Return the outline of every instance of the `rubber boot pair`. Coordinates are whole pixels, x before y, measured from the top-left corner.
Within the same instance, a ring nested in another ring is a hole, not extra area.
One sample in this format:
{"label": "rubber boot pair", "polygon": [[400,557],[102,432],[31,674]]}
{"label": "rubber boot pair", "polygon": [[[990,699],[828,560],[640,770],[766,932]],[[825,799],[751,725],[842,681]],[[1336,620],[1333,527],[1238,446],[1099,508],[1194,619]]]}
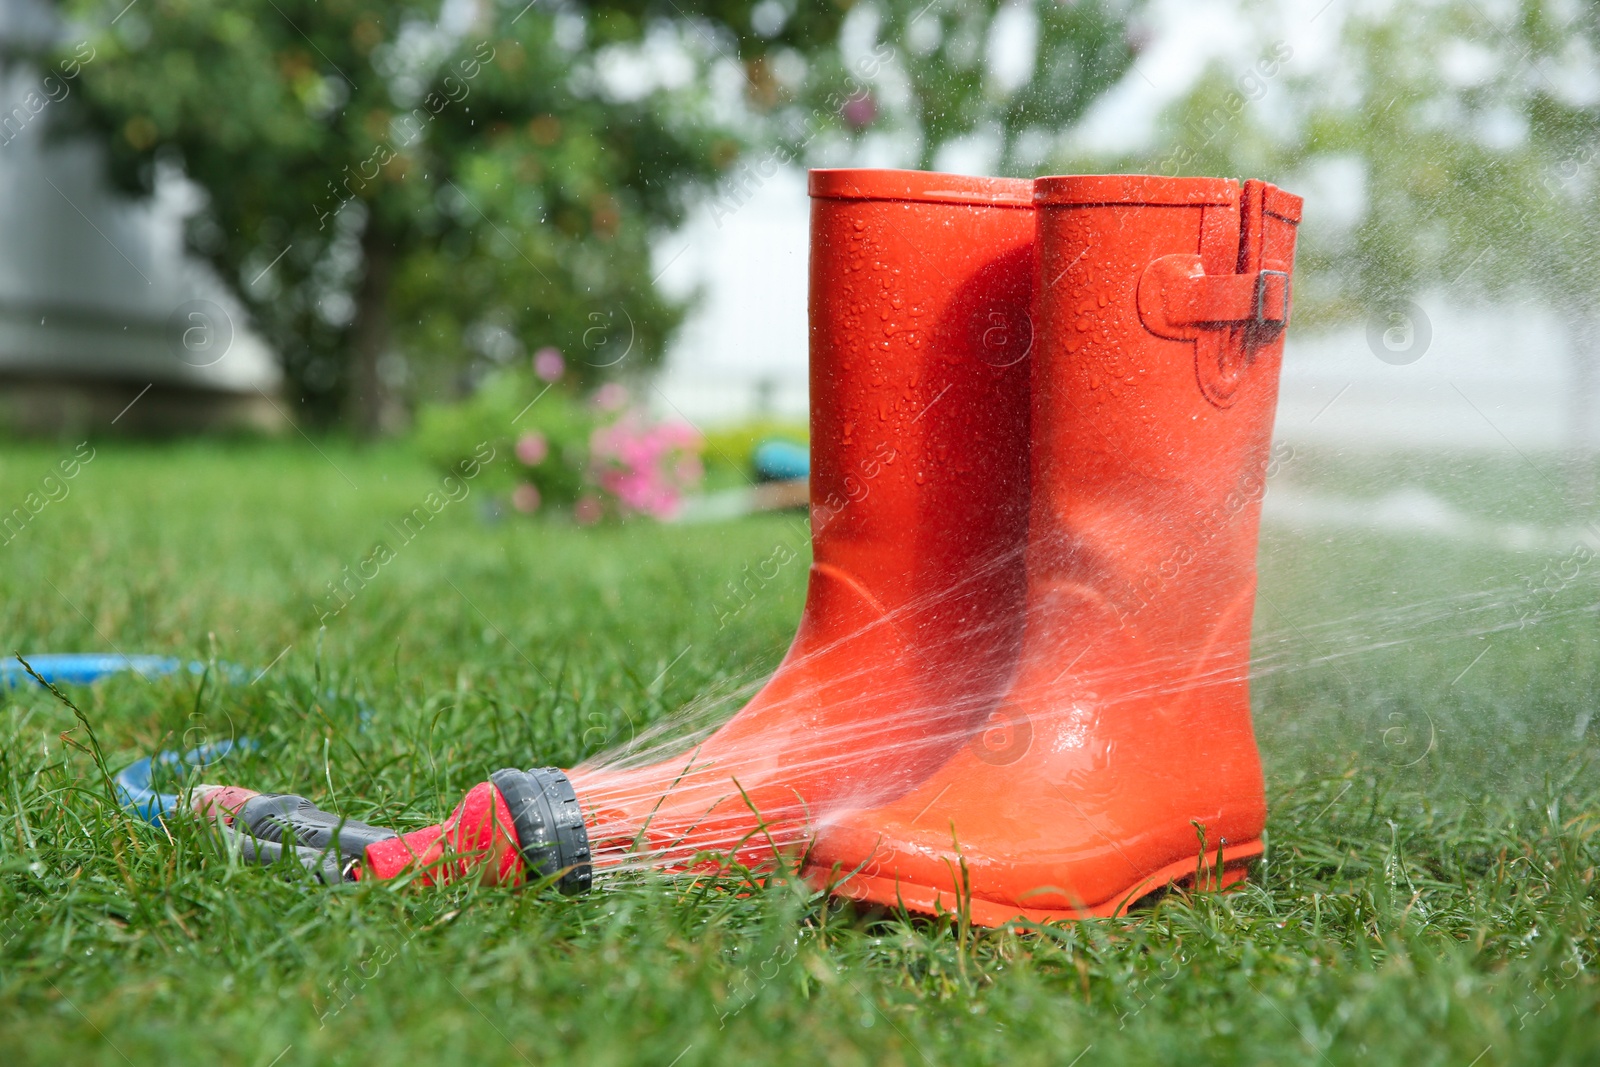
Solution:
{"label": "rubber boot pair", "polygon": [[[780,669],[747,707],[683,758],[628,771],[583,766],[571,772],[572,802],[595,849],[560,877],[575,891],[580,870],[629,860],[682,869],[715,855],[757,866],[781,850],[804,847],[809,876],[846,896],[924,911],[963,910],[979,924],[1112,913],[1168,882],[1230,883],[1259,852],[1265,805],[1246,689],[1256,539],[1300,201],[1264,183],[1142,177],[1064,177],[1025,182],[888,171],[821,171],[812,173],[812,570],[801,628]],[[561,853],[531,826],[551,817],[555,770],[500,809],[511,771],[473,791],[483,812],[367,849],[372,872],[384,877],[420,860],[457,877],[472,867],[448,856],[494,855],[474,870],[494,881],[547,869]]]}
{"label": "rubber boot pair", "polygon": [[1246,688],[1259,512],[1270,445],[1300,199],[1261,182],[1117,176],[1045,178],[1036,182],[1038,283],[1031,383],[1031,481],[1024,636],[1011,680],[984,729],[914,790],[885,805],[825,817],[809,857],[815,874],[846,896],[923,911],[962,911],[980,925],[1113,914],[1171,882],[1218,888],[1239,879],[1261,851],[1266,801]]}

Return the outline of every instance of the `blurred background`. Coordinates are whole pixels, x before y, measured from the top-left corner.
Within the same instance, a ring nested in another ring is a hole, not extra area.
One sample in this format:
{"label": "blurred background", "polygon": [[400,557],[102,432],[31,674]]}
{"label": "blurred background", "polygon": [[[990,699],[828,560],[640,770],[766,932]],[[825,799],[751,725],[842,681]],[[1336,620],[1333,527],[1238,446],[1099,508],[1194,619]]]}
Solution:
{"label": "blurred background", "polygon": [[1269,3],[1157,0],[831,0],[373,3],[356,0],[0,0],[0,425],[10,434],[334,433],[354,438],[418,434],[439,458],[462,451],[450,422],[463,403],[520,405],[555,378],[575,397],[613,380],[629,392],[612,406],[698,426],[805,434],[807,166],[869,165],[1008,175],[1125,171],[1266,177],[1308,197],[1278,436],[1286,440],[1381,452],[1398,447],[1560,453],[1575,502],[1592,503],[1592,455],[1600,441],[1596,173],[1600,142],[1600,12],[1577,0]]}

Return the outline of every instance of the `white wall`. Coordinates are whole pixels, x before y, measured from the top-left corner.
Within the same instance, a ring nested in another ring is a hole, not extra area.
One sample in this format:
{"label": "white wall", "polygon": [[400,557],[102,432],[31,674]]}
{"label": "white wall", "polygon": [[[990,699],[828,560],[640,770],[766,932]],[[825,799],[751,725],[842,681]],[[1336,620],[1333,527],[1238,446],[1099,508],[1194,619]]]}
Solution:
{"label": "white wall", "polygon": [[658,248],[655,260],[663,288],[676,297],[699,291],[699,304],[677,336],[656,384],[671,408],[697,423],[723,423],[765,413],[804,421],[807,416],[807,282],[809,209],[804,172],[782,169],[753,192],[741,207],[727,202],[697,210],[688,225]]}
{"label": "white wall", "polygon": [[[1534,305],[1463,306],[1425,295],[1419,302],[1432,338],[1413,362],[1397,364],[1380,359],[1375,349],[1387,350],[1380,335],[1373,345],[1363,324],[1318,334],[1297,334],[1292,328],[1287,344],[1276,432],[1281,439],[1367,450],[1403,448],[1540,451],[1564,448],[1573,437],[1568,342],[1552,315]],[[1411,355],[1388,352],[1391,361]]]}

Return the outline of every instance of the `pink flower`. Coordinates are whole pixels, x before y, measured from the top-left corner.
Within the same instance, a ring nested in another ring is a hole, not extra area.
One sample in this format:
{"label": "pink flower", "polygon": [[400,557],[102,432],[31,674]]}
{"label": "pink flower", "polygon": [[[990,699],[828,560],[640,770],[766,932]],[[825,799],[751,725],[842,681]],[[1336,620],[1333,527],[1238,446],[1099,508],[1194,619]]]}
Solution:
{"label": "pink flower", "polygon": [[541,380],[552,383],[559,380],[564,374],[565,366],[561,352],[553,346],[545,346],[536,351],[533,358],[533,369],[536,376]]}
{"label": "pink flower", "polygon": [[593,398],[593,403],[595,407],[602,411],[610,412],[619,411],[628,403],[629,397],[627,390],[620,383],[610,382],[602,386],[596,392]]}
{"label": "pink flower", "polygon": [[681,504],[684,490],[698,482],[704,473],[697,454],[704,441],[692,427],[681,423],[650,423],[641,410],[628,411],[613,424],[598,428],[591,437],[592,465],[601,489],[616,498],[621,514],[644,514],[664,520],[675,516]]}
{"label": "pink flower", "polygon": [[526,514],[531,514],[537,511],[541,504],[541,497],[536,486],[530,483],[521,483],[512,491],[511,498],[512,507],[519,512]]}
{"label": "pink flower", "polygon": [[542,463],[549,453],[548,441],[543,435],[535,430],[522,435],[516,442],[514,451],[519,461],[530,467],[535,467]]}
{"label": "pink flower", "polygon": [[600,520],[603,513],[602,504],[596,496],[586,495],[578,500],[574,505],[573,518],[580,525],[592,525]]}

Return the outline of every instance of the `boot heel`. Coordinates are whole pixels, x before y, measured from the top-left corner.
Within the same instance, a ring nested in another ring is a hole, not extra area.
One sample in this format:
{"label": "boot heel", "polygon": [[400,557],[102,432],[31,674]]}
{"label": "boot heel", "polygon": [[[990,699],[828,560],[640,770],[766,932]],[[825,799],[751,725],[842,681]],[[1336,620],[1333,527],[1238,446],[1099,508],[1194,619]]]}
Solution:
{"label": "boot heel", "polygon": [[1224,845],[1221,851],[1220,878],[1216,859],[1208,857],[1203,869],[1198,870],[1196,859],[1189,859],[1171,864],[1144,879],[1115,901],[1114,906],[1091,909],[1094,914],[1104,916],[1123,915],[1152,895],[1170,887],[1178,887],[1190,892],[1221,892],[1247,880],[1253,867],[1259,862],[1264,850],[1263,842],[1258,839],[1235,845]]}

